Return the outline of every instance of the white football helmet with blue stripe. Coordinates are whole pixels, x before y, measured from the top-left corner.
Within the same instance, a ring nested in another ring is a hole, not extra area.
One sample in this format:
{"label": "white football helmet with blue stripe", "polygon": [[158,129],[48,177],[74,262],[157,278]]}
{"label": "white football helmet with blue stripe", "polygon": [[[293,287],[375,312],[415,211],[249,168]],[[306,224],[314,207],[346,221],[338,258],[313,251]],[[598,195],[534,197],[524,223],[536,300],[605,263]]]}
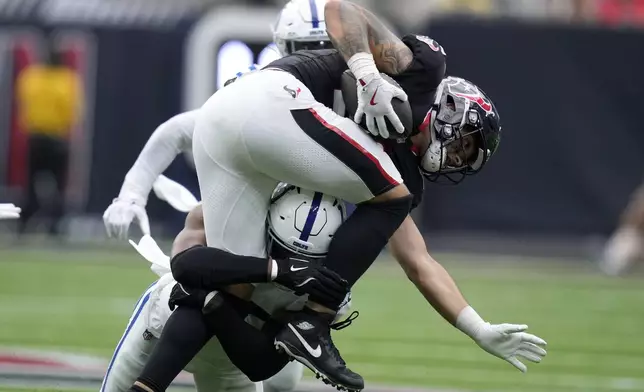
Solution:
{"label": "white football helmet with blue stripe", "polygon": [[333,48],[326,31],[326,25],[324,19],[324,10],[327,0],[291,0],[281,11],[275,24],[272,28],[274,41],[282,56],[288,55],[298,50],[307,49],[311,50],[316,49]]}
{"label": "white football helmet with blue stripe", "polygon": [[334,197],[307,190],[287,184],[280,184],[273,193],[267,219],[267,225],[269,252],[273,258],[284,256],[277,253],[281,250],[313,258],[320,258],[326,256],[331,241],[336,231],[346,218],[346,210],[344,202]]}

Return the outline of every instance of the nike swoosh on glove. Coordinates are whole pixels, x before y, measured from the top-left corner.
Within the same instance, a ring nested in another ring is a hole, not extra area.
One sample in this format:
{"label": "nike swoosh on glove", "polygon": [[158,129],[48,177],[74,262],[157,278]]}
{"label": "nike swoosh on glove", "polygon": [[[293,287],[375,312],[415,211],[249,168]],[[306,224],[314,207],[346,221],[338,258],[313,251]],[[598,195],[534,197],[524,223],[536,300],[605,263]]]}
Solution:
{"label": "nike swoosh on glove", "polygon": [[196,309],[200,309],[204,306],[206,297],[208,293],[207,291],[196,289],[192,289],[182,285],[180,283],[176,283],[172,288],[168,303],[170,310],[174,310],[178,306],[183,306]]}
{"label": "nike swoosh on glove", "polygon": [[349,291],[349,286],[347,281],[343,279],[336,273],[317,263],[295,257],[278,260],[274,260],[277,266],[277,272],[273,281],[292,290],[298,295],[309,294],[309,299],[333,310],[337,310]]}
{"label": "nike swoosh on glove", "polygon": [[404,126],[394,110],[391,102],[393,98],[397,98],[407,102],[407,94],[401,89],[391,84],[382,78],[380,74],[369,74],[361,78],[357,79],[358,99],[358,106],[354,118],[355,123],[360,124],[363,114],[366,118],[366,124],[369,131],[374,137],[379,135],[383,138],[389,138],[389,131],[385,119],[387,117],[398,133],[402,134],[404,131]]}
{"label": "nike swoosh on glove", "polygon": [[150,229],[149,220],[145,209],[145,205],[140,201],[135,198],[126,197],[114,199],[113,203],[107,208],[103,215],[103,219],[106,230],[109,237],[114,237],[122,239],[126,239],[130,225],[136,219],[139,224],[141,230],[144,235],[150,235]]}

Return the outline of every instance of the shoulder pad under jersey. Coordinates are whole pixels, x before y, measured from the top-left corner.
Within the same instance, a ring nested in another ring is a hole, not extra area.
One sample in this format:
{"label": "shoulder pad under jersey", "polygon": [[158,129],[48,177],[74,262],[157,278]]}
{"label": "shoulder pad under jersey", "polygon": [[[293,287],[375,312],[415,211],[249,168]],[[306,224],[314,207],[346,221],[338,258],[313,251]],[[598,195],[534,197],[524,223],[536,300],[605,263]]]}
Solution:
{"label": "shoulder pad under jersey", "polygon": [[249,65],[248,69],[243,71],[237,72],[236,76],[228,80],[224,83],[224,87],[225,87],[237,80],[237,79],[255,71],[260,69],[260,65],[254,64],[250,66]]}

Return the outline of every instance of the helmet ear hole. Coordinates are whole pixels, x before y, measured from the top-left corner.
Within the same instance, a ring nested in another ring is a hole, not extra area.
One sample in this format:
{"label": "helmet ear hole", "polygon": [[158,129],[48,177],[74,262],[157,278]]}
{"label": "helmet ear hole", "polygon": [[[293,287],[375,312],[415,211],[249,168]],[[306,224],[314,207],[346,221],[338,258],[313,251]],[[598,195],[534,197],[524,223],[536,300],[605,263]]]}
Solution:
{"label": "helmet ear hole", "polygon": [[454,111],[456,110],[456,106],[455,101],[452,95],[447,95],[446,100],[446,105],[450,110]]}

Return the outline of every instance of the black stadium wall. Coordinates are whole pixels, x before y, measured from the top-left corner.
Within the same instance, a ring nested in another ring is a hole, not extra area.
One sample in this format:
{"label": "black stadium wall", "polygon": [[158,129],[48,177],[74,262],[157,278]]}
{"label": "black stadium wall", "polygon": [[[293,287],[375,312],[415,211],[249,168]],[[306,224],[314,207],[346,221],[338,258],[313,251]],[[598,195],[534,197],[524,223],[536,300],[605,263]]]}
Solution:
{"label": "black stadium wall", "polygon": [[498,152],[481,173],[452,188],[428,185],[425,190],[424,230],[488,231],[509,234],[575,235],[606,234],[613,228],[630,194],[644,178],[644,125],[642,116],[644,105],[644,32],[499,23],[443,21],[433,23],[426,33],[443,45],[447,53],[449,74],[472,80],[490,95],[499,110],[503,125],[503,135]]}
{"label": "black stadium wall", "polygon": [[[487,22],[463,20],[433,21],[423,33],[435,39],[446,49],[449,74],[472,80],[491,96],[499,110],[503,124],[503,135],[499,150],[481,174],[467,179],[457,187],[427,183],[421,217],[423,230],[434,232],[476,232],[567,235],[608,234],[631,193],[644,177],[644,32],[518,24],[511,22]],[[152,131],[161,123],[185,108],[185,68],[186,42],[193,23],[186,21],[171,28],[79,28],[92,34],[96,43],[96,63],[93,93],[91,153],[86,163],[90,167],[84,202],[75,206],[75,212],[99,215],[117,194],[123,177]],[[173,232],[182,222],[182,216],[150,196],[150,218],[152,222],[164,222]],[[179,159],[166,174],[197,192],[195,174],[184,159]],[[240,40],[257,57],[270,41],[268,30],[264,40]],[[0,166],[6,173],[16,169],[13,165]],[[0,149],[0,158],[7,163],[6,150]],[[4,124],[0,124],[0,133],[7,134]]]}

